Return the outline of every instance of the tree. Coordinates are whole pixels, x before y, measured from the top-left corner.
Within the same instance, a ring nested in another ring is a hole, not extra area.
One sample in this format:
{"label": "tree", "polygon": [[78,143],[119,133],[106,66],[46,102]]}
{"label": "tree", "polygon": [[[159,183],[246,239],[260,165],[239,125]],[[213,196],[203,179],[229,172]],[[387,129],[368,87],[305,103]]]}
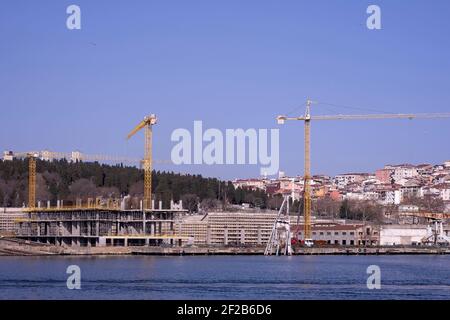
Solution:
{"label": "tree", "polygon": [[70,188],[71,200],[74,201],[80,198],[80,199],[93,198],[97,196],[98,192],[96,187],[92,181],[88,179],[83,178],[76,181],[70,185],[69,190]]}
{"label": "tree", "polygon": [[211,211],[219,209],[221,206],[221,202],[216,199],[207,198],[202,200],[200,205],[201,209],[207,211]]}
{"label": "tree", "polygon": [[[93,197],[98,195],[118,197],[126,194],[143,199],[143,189],[144,171],[135,167],[128,167],[121,165],[108,165],[96,163],[90,163],[78,162],[74,163],[64,160],[44,161],[37,159],[37,199],[42,201],[49,200],[54,204],[57,200],[73,201],[77,198]],[[235,188],[230,181],[223,181],[213,178],[205,178],[200,175],[193,175],[168,172],[152,171],[152,188],[156,201],[162,200],[166,208],[171,200],[178,201],[185,195],[194,195],[198,197],[198,202],[208,199],[221,200],[224,204],[241,204],[246,201],[254,205],[265,209],[268,205],[268,195],[262,190],[255,190],[239,188]],[[20,206],[27,201],[28,171],[28,159],[15,159],[11,161],[0,160],[0,189],[2,193],[3,203],[7,206]],[[220,207],[217,203],[215,207]]]}
{"label": "tree", "polygon": [[197,195],[193,194],[186,194],[182,196],[181,199],[183,203],[183,208],[188,210],[189,213],[197,212],[198,211],[198,207],[199,199]]}
{"label": "tree", "polygon": [[445,204],[442,198],[427,194],[428,195],[424,195],[424,197],[420,198],[416,196],[413,196],[405,197],[401,204],[414,205],[418,206],[420,210],[422,210],[430,212],[443,212],[445,208]]}
{"label": "tree", "polygon": [[316,200],[313,202],[312,207],[313,212],[319,216],[331,218],[334,218],[341,214],[340,213],[341,206],[340,202],[334,200],[328,197],[324,197]]}
{"label": "tree", "polygon": [[129,189],[129,194],[132,196],[143,196],[144,190],[144,185],[143,181],[139,181],[134,183],[133,183]]}

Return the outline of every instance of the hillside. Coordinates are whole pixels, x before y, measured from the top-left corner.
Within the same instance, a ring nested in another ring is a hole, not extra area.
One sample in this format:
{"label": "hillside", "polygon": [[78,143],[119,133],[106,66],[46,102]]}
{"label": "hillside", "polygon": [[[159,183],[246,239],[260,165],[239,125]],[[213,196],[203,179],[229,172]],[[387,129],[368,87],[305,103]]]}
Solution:
{"label": "hillside", "polygon": [[[134,197],[142,197],[144,173],[141,169],[119,165],[109,165],[96,163],[70,162],[66,160],[60,160],[51,162],[37,160],[36,199],[42,201],[51,201],[53,205],[58,200],[64,200],[66,204],[73,204],[77,198],[86,199],[90,197],[94,198],[98,196],[109,197],[120,197],[128,194]],[[239,188],[235,189],[231,182],[210,178],[205,178],[200,175],[187,175],[170,172],[153,171],[153,191],[156,201],[163,200],[165,207],[172,199],[176,201],[182,199],[186,207],[191,211],[195,211],[199,202],[205,207],[212,207],[219,206],[224,203],[231,204],[239,204],[246,202],[265,208],[267,203],[267,197],[264,192],[245,190]],[[0,206],[13,207],[19,207],[27,202],[28,182],[28,160],[17,160],[7,161],[0,160]]]}

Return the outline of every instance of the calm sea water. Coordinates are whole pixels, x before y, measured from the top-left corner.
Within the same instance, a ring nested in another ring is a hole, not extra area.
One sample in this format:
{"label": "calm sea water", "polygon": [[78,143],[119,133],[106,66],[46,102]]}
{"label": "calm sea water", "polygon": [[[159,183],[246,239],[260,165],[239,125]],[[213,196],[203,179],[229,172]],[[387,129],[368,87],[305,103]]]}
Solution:
{"label": "calm sea water", "polygon": [[[109,257],[0,257],[0,299],[450,299],[450,256],[411,256],[305,256],[283,257],[245,256],[211,256],[167,257],[143,256]],[[378,265],[381,269],[381,290],[369,290],[366,286],[367,276],[366,272],[368,265]],[[78,265],[81,269],[81,290],[69,290],[66,286],[67,275],[66,270],[69,265]]]}

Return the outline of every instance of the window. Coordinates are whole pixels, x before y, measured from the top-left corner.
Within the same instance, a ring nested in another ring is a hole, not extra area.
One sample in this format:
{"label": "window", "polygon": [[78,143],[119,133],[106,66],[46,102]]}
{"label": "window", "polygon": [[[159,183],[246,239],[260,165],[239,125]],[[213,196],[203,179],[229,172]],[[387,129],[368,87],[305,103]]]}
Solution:
{"label": "window", "polygon": [[354,234],[354,232],[349,232],[351,233],[349,234],[353,236]]}
{"label": "window", "polygon": [[342,245],[346,245],[346,240],[342,240]]}
{"label": "window", "polygon": [[354,245],[354,240],[350,240],[350,245]]}
{"label": "window", "polygon": [[316,235],[316,232],[312,232],[313,235]]}
{"label": "window", "polygon": [[327,232],[327,235],[331,235],[331,232]]}
{"label": "window", "polygon": [[340,241],[336,240],[335,239],[334,244],[339,244],[339,242]]}
{"label": "window", "polygon": [[346,235],[347,233],[346,232],[342,232],[342,235]]}
{"label": "window", "polygon": [[339,235],[339,233],[337,232],[333,233],[336,235]]}
{"label": "window", "polygon": [[324,232],[320,232],[320,235],[324,235]]}

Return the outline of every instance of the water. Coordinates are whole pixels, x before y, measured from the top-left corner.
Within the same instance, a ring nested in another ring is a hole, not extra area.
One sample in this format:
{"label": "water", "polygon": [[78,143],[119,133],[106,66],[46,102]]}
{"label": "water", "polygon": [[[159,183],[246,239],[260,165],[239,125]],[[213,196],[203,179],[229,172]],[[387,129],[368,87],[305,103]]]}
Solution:
{"label": "water", "polygon": [[[347,299],[450,299],[450,256],[437,255],[417,256],[304,256],[282,257],[246,256],[200,256],[170,257],[148,256],[95,257],[0,257],[0,299]],[[369,290],[366,285],[367,277],[366,271],[368,266],[375,264],[381,268],[381,290]],[[81,290],[69,290],[66,286],[67,275],[66,270],[69,265],[78,265],[81,269]]]}

